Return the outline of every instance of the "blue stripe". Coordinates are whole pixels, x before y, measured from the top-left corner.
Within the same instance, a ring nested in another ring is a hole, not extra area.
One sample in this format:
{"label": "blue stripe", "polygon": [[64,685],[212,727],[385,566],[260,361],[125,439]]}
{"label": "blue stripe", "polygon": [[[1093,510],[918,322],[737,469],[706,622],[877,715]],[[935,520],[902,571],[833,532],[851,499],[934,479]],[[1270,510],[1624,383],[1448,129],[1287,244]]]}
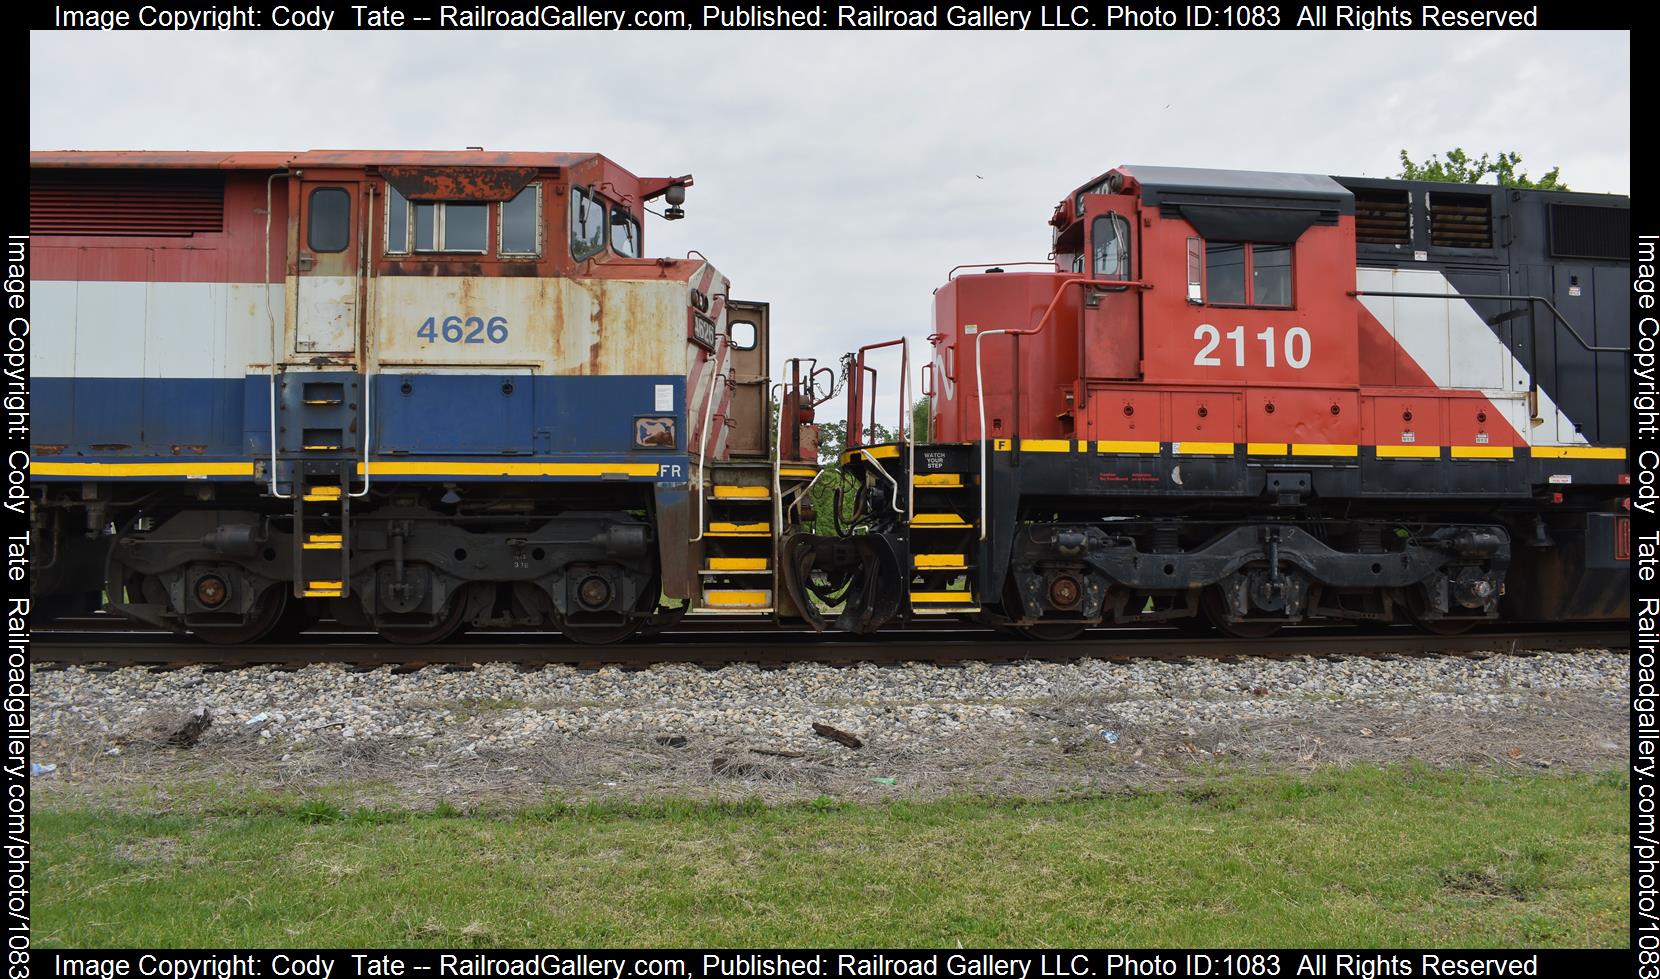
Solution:
{"label": "blue stripe", "polygon": [[[373,458],[392,460],[453,457],[464,461],[686,461],[685,378],[673,376],[560,376],[425,374],[413,372],[377,374],[371,399]],[[60,462],[229,461],[270,457],[268,376],[258,373],[241,379],[32,377],[32,443],[61,449],[41,458]],[[641,416],[673,418],[677,444],[673,447],[635,448],[635,420]],[[672,410],[657,411],[659,385],[667,386]],[[347,379],[345,374],[306,374],[293,377]]]}

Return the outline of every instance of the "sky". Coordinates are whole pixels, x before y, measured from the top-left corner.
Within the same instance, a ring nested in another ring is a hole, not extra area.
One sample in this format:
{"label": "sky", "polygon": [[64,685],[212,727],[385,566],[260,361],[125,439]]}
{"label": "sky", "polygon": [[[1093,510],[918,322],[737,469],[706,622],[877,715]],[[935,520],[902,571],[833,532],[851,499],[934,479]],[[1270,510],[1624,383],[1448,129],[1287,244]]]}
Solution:
{"label": "sky", "polygon": [[1473,153],[1517,151],[1535,178],[1556,165],[1573,190],[1630,193],[1630,35],[1626,32],[1395,32],[1201,33],[1117,32],[900,32],[30,33],[30,146],[35,149],[295,150],[333,148],[595,151],[644,176],[694,174],[682,222],[648,219],[647,254],[678,256],[695,247],[731,279],[733,297],[771,302],[774,372],[785,356],[811,356],[826,364],[862,344],[908,335],[915,369],[931,331],[931,293],[957,264],[1044,260],[1049,251],[1048,215],[1067,192],[1120,163],[1393,176],[1403,148],[1418,159],[1459,145]]}

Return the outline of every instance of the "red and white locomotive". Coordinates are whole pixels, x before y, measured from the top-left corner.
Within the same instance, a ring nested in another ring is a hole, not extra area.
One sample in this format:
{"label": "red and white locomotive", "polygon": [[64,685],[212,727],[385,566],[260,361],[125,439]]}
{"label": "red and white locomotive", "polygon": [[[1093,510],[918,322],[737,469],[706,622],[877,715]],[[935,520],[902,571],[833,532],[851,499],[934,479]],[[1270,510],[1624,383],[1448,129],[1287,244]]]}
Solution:
{"label": "red and white locomotive", "polygon": [[1122,166],[1070,193],[1053,212],[1054,269],[955,275],[938,290],[923,393],[931,395],[931,441],[864,445],[874,347],[859,351],[851,369],[848,469],[863,481],[855,530],[831,537],[799,533],[787,542],[786,570],[802,608],[841,600],[839,626],[866,631],[902,615],[964,615],[1055,639],[1092,624],[1205,617],[1227,633],[1256,636],[1302,620],[1415,621],[1435,631],[1454,632],[1489,619],[1604,619],[1627,614],[1629,545],[1624,295],[1630,201],[1618,197],[1314,175]]}

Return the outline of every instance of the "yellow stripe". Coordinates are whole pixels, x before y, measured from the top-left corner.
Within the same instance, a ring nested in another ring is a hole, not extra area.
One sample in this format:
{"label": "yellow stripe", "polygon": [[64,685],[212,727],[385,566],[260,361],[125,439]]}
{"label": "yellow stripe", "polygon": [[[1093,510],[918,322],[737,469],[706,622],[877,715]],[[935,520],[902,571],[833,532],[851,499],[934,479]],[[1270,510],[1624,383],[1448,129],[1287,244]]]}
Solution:
{"label": "yellow stripe", "polygon": [[342,591],[338,590],[305,590],[302,596],[308,598],[329,597],[342,597]]}
{"label": "yellow stripe", "polygon": [[1290,453],[1294,456],[1318,456],[1353,457],[1358,455],[1358,446],[1354,444],[1324,444],[1292,443]]}
{"label": "yellow stripe", "polygon": [[1531,453],[1534,458],[1546,459],[1569,458],[1619,460],[1624,461],[1627,457],[1627,451],[1623,448],[1564,446],[1536,446],[1531,449]]}
{"label": "yellow stripe", "polygon": [[1096,443],[1097,451],[1104,453],[1121,453],[1158,454],[1162,445],[1157,441],[1115,440],[1101,440]]}
{"label": "yellow stripe", "polygon": [[1246,446],[1248,455],[1287,455],[1289,447],[1287,443],[1275,442],[1248,442]]}
{"label": "yellow stripe", "polygon": [[310,589],[327,590],[338,590],[343,588],[343,582],[338,580],[320,580],[316,581],[309,581],[306,587]]}
{"label": "yellow stripe", "polygon": [[972,604],[975,600],[972,594],[967,592],[911,592],[909,596],[912,603],[933,604]]}
{"label": "yellow stripe", "polygon": [[757,533],[764,534],[769,531],[769,524],[765,522],[739,524],[734,522],[711,522],[708,528],[710,532],[723,533],[739,533],[748,534]]}
{"label": "yellow stripe", "polygon": [[708,561],[708,570],[717,571],[762,571],[767,570],[767,559],[763,557],[744,557],[740,558],[726,557],[710,557]]}
{"label": "yellow stripe", "polygon": [[[430,462],[374,461],[369,471],[374,476],[405,475],[559,476],[595,476],[616,475],[654,477],[660,472],[657,463],[536,463]],[[359,475],[365,474],[365,463],[359,462],[355,468]]]}
{"label": "yellow stripe", "polygon": [[955,514],[936,514],[915,514],[911,520],[911,526],[918,526],[964,528],[972,526],[963,521],[961,517]]}
{"label": "yellow stripe", "polygon": [[742,486],[718,485],[714,488],[714,497],[718,499],[741,499],[745,500],[766,499],[770,498],[770,490],[763,486]]}
{"label": "yellow stripe", "polygon": [[770,598],[769,592],[763,591],[718,590],[706,592],[704,596],[704,604],[710,606],[734,607],[741,606],[746,607],[765,606]]}
{"label": "yellow stripe", "polygon": [[812,478],[818,474],[818,470],[809,468],[780,468],[780,476],[786,478]]}
{"label": "yellow stripe", "polygon": [[154,476],[254,476],[254,464],[250,462],[194,463],[70,463],[34,461],[29,468],[30,474],[44,476],[126,476],[131,477]]}
{"label": "yellow stripe", "polygon": [[913,481],[914,485],[920,488],[959,488],[963,485],[961,475],[956,473],[946,474],[926,474],[916,476]]}
{"label": "yellow stripe", "polygon": [[1432,445],[1378,445],[1375,450],[1378,458],[1440,458],[1440,447]]}
{"label": "yellow stripe", "polygon": [[1040,439],[1021,439],[1020,444],[1022,451],[1041,452],[1074,452],[1074,443],[1068,440]]}
{"label": "yellow stripe", "polygon": [[1514,457],[1514,449],[1508,446],[1452,446],[1451,451],[1452,458],[1491,459],[1509,459]]}
{"label": "yellow stripe", "polygon": [[1172,443],[1173,451],[1180,454],[1233,454],[1235,447],[1234,443],[1228,442],[1185,442]]}
{"label": "yellow stripe", "polygon": [[914,567],[919,570],[963,570],[966,566],[966,559],[964,555],[956,554],[915,554],[914,559]]}

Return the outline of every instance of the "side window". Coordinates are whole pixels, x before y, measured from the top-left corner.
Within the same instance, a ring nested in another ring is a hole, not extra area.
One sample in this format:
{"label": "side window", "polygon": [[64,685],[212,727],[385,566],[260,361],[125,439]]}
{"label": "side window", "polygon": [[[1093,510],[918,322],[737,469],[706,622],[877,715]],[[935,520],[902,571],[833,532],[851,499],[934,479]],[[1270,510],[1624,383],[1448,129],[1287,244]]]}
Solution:
{"label": "side window", "polygon": [[1126,280],[1130,278],[1129,232],[1128,223],[1121,217],[1112,215],[1095,218],[1092,229],[1093,274],[1098,278]]}
{"label": "side window", "polygon": [[1245,246],[1240,243],[1207,242],[1206,247],[1206,285],[1207,301],[1212,304],[1233,305],[1245,305],[1247,301],[1245,286]]}
{"label": "side window", "polygon": [[[1205,241],[1204,246],[1204,301],[1214,305],[1274,307],[1291,307],[1293,303],[1292,259],[1294,250],[1290,244],[1273,244]],[[1189,264],[1189,300],[1194,301],[1193,247],[1190,239]]]}
{"label": "side window", "polygon": [[606,216],[604,206],[586,190],[574,187],[571,196],[572,203],[571,218],[571,249],[573,258],[579,261],[591,257],[605,247]]}
{"label": "side window", "polygon": [[389,182],[386,186],[386,209],[384,254],[407,254],[410,250],[410,202],[395,188]]}
{"label": "side window", "polygon": [[321,253],[334,253],[344,251],[350,242],[350,196],[346,190],[336,187],[321,187],[312,191],[309,198],[307,221],[307,246],[311,251]]}
{"label": "side window", "polygon": [[626,209],[619,206],[612,209],[611,222],[611,238],[612,248],[618,255],[626,257],[639,257],[641,253],[638,222]]}
{"label": "side window", "polygon": [[488,253],[488,232],[489,208],[487,204],[468,202],[410,202],[389,183],[387,187],[386,236],[385,252],[391,256],[413,252],[459,252],[483,254]]}
{"label": "side window", "polygon": [[541,255],[541,211],[540,184],[530,183],[513,199],[499,204],[499,253],[503,255]]}

